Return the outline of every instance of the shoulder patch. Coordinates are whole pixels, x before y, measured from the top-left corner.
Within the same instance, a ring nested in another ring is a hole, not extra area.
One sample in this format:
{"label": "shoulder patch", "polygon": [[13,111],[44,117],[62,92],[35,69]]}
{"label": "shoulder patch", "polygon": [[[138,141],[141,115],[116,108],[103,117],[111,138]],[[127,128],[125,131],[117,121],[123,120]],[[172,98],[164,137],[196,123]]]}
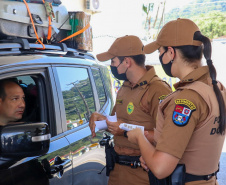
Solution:
{"label": "shoulder patch", "polygon": [[179,126],[183,126],[187,125],[188,122],[191,116],[192,112],[196,110],[196,106],[190,101],[186,99],[176,99],[175,102],[176,105],[173,113],[172,119],[175,125]]}
{"label": "shoulder patch", "polygon": [[163,95],[158,98],[159,99],[159,103],[161,103],[167,96],[168,95]]}

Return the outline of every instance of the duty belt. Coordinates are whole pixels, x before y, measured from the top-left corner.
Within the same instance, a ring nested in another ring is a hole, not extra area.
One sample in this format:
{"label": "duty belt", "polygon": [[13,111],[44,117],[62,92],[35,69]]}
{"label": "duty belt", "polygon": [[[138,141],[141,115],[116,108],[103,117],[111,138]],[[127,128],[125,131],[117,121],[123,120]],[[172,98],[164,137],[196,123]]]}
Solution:
{"label": "duty belt", "polygon": [[195,181],[204,180],[208,181],[209,180],[214,176],[216,176],[217,179],[217,174],[219,170],[211,174],[207,175],[203,175],[199,176],[200,175],[194,175],[186,173],[185,177],[185,181],[186,183],[189,182]]}
{"label": "duty belt", "polygon": [[115,162],[121,165],[131,166],[129,167],[134,168],[136,168],[141,166],[140,159],[139,161],[140,156],[132,156],[120,155],[116,155]]}

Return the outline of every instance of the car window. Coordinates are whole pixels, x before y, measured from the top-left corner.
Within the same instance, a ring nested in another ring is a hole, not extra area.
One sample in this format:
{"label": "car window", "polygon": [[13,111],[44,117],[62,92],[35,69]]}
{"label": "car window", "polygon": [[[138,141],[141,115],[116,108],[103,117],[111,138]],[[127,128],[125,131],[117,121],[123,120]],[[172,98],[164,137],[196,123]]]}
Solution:
{"label": "car window", "polygon": [[92,72],[94,77],[95,85],[96,83],[97,92],[100,104],[100,108],[105,104],[106,100],[106,95],[103,83],[99,69],[92,69]]}
{"label": "car window", "polygon": [[25,112],[23,117],[23,121],[28,122],[39,122],[41,121],[40,108],[39,96],[38,85],[38,81],[41,79],[37,76],[34,76],[26,75],[24,76],[18,76],[17,79],[20,85],[23,89],[25,94],[25,101],[26,105]]}
{"label": "car window", "polygon": [[25,76],[18,76],[10,77],[9,79],[14,81],[18,83],[23,90],[25,95],[25,109],[21,120],[17,120],[20,122],[37,122],[41,121],[40,116],[39,102],[38,95],[38,89],[37,84],[38,78],[33,76],[27,75],[23,75]]}
{"label": "car window", "polygon": [[65,113],[66,111],[67,129],[69,130],[82,124],[88,122],[91,113],[95,111],[95,108],[93,92],[90,81],[88,71],[86,68],[81,68],[61,67],[57,67],[56,69],[58,73],[59,80],[61,88],[64,101]]}

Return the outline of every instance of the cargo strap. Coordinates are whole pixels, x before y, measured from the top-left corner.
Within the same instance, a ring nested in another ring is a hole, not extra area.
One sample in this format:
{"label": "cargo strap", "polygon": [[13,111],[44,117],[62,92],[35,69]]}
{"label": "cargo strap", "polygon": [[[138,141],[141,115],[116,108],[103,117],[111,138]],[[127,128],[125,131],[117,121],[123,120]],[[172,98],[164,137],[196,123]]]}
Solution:
{"label": "cargo strap", "polygon": [[52,22],[51,23],[53,17],[54,20],[55,18],[55,16],[52,9],[52,4],[49,2],[45,2],[45,0],[42,0],[46,10],[49,22],[48,29],[47,41],[49,41],[51,39],[52,33],[52,24],[51,26]]}
{"label": "cargo strap", "polygon": [[48,31],[47,40],[50,40],[52,35],[52,31],[51,22],[51,17],[49,15],[48,19],[49,17],[49,24]]}
{"label": "cargo strap", "polygon": [[90,23],[88,23],[84,28],[80,30],[65,38],[58,42],[60,43],[71,38],[76,36],[82,33],[88,29],[90,27]]}
{"label": "cargo strap", "polygon": [[37,33],[34,23],[33,18],[32,18],[30,10],[28,5],[26,1],[27,0],[23,0],[24,4],[25,3],[28,13],[30,17],[33,28],[38,42],[43,46],[43,49],[45,49],[45,46],[40,39]]}
{"label": "cargo strap", "polygon": [[[32,18],[30,10],[28,5],[26,1],[27,0],[23,0],[23,1],[25,4],[29,14],[32,24],[37,40],[43,47],[44,50],[45,48],[45,46],[40,39],[37,33],[34,23],[33,18]],[[82,33],[87,30],[90,26],[90,23],[88,23],[85,27],[69,36],[65,38],[58,42],[60,43],[78,35]],[[50,40],[51,38],[52,31],[51,22],[51,16],[48,16],[49,21],[49,25],[48,30],[47,40]],[[42,0],[44,4],[45,4],[45,0]]]}

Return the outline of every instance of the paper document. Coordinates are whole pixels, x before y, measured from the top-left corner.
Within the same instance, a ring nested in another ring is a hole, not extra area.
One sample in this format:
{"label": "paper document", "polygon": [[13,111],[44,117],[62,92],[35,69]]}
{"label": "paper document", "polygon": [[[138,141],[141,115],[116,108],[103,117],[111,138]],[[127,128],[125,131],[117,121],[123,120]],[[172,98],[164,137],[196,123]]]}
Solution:
{"label": "paper document", "polygon": [[106,130],[108,128],[106,122],[106,120],[103,120],[99,121],[95,121],[96,127],[100,130]]}
{"label": "paper document", "polygon": [[115,115],[111,116],[107,116],[108,121],[113,122],[117,122],[117,117],[115,112]]}
{"label": "paper document", "polygon": [[[102,120],[100,121],[95,121],[96,127],[97,128],[100,130],[106,130],[108,128],[107,125],[106,120]],[[115,112],[115,115],[111,116],[107,116],[108,121],[113,122],[117,122],[117,117]]]}
{"label": "paper document", "polygon": [[142,130],[144,133],[144,126],[137,125],[125,123],[121,123],[119,126],[120,129],[127,131],[134,130],[132,129],[138,128]]}

